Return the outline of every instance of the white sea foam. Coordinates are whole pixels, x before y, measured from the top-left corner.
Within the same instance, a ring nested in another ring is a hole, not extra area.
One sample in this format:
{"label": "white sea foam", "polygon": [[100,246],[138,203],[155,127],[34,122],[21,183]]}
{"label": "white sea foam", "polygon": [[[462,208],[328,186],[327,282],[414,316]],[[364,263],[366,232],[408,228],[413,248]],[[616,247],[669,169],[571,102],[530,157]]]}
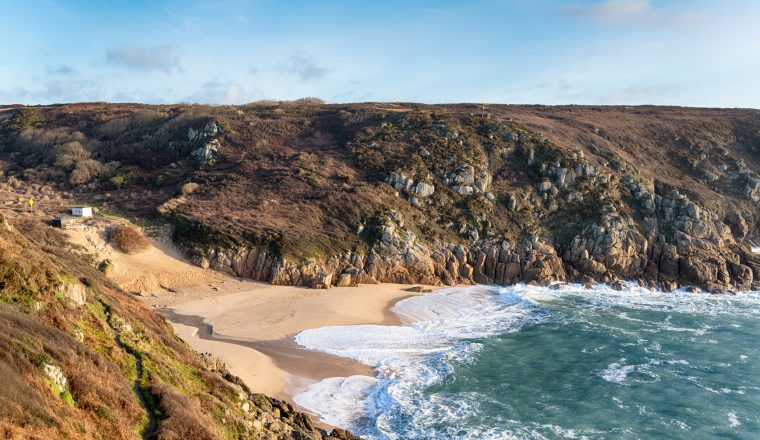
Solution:
{"label": "white sea foam", "polygon": [[734,428],[735,428],[741,425],[741,423],[738,418],[737,414],[734,412],[729,412],[728,411],[727,416],[729,420],[729,425]]}
{"label": "white sea foam", "polygon": [[[597,309],[612,310],[623,321],[634,322],[642,333],[663,331],[701,336],[713,329],[708,326],[692,328],[672,324],[670,318],[656,323],[636,322],[625,309],[650,310],[676,314],[683,313],[717,316],[734,314],[739,308],[745,314],[760,316],[760,296],[757,292],[733,296],[712,295],[679,291],[669,293],[657,292],[629,283],[622,292],[600,284],[588,290],[577,284],[551,288],[519,285],[506,288],[482,286],[443,289],[427,295],[409,298],[399,302],[392,309],[404,324],[399,326],[363,325],[326,327],[304,331],[296,336],[296,342],[307,348],[353,359],[375,368],[378,377],[355,376],[348,378],[331,378],[312,385],[295,399],[298,404],[316,413],[326,422],[351,429],[368,438],[487,438],[502,439],[526,436],[527,432],[512,426],[513,431],[473,428],[467,431],[439,432],[429,427],[442,420],[453,428],[469,414],[478,413],[479,397],[462,395],[449,399],[423,394],[427,388],[446,379],[456,363],[468,361],[482,347],[477,339],[518,330],[526,323],[545,319],[548,305],[569,298],[582,321],[593,317]],[[618,384],[658,382],[661,362],[674,367],[688,365],[688,361],[663,357],[661,345],[640,337],[634,345],[641,345],[652,357],[629,365],[624,358],[610,364],[597,374],[606,381]],[[590,319],[582,325],[595,326],[631,336],[637,333],[619,326]],[[418,430],[399,432],[399,423]],[[674,370],[663,374],[681,374]],[[568,431],[564,436],[573,437]]]}
{"label": "white sea foam", "polygon": [[634,371],[635,367],[632,365],[625,365],[626,360],[627,359],[623,358],[618,361],[610,364],[608,366],[605,370],[601,372],[601,377],[608,382],[620,384],[623,383],[627,376]]}
{"label": "white sea foam", "polygon": [[[681,289],[668,293],[657,291],[628,282],[623,290],[616,290],[602,284],[596,285],[589,289],[577,284],[570,284],[555,288],[540,287],[520,285],[512,287],[519,296],[538,303],[554,301],[570,296],[580,299],[587,304],[589,309],[620,307],[643,310],[670,311],[676,313],[681,313],[718,316],[723,315],[736,315],[738,310],[743,314],[752,314],[760,317],[760,292],[746,292],[735,295],[717,295],[704,292],[692,293]],[[702,329],[693,329],[693,331],[703,333]],[[621,316],[626,312],[621,311]]]}
{"label": "white sea foam", "polygon": [[337,426],[347,426],[354,421],[362,417],[367,413],[366,402],[367,390],[377,383],[377,378],[361,375],[329,378],[308,386],[306,390],[294,397],[295,403],[308,410],[315,412],[323,411],[325,407],[332,409],[328,412],[324,412],[321,419],[325,422]]}
{"label": "white sea foam", "polygon": [[754,246],[751,248],[752,252],[760,254],[760,246]]}
{"label": "white sea foam", "polygon": [[[400,326],[362,325],[326,327],[304,331],[296,336],[295,341],[304,347],[353,359],[377,369],[378,378],[369,391],[365,385],[373,385],[365,381],[359,383],[365,387],[350,385],[340,378],[331,378],[313,385],[302,394],[295,397],[296,403],[316,413],[326,422],[354,429],[369,437],[395,438],[394,429],[395,419],[409,413],[421,418],[437,418],[443,410],[447,419],[454,420],[472,412],[478,399],[461,399],[457,402],[425,402],[421,395],[425,388],[442,380],[449,374],[453,363],[466,361],[479,350],[479,344],[471,340],[516,330],[531,317],[531,303],[506,289],[482,286],[443,289],[427,295],[414,297],[400,301],[392,309],[404,323]],[[360,401],[366,396],[363,408],[366,419],[362,420],[353,412],[356,406],[347,408],[340,402]],[[481,432],[471,438],[510,438]],[[339,404],[333,405],[329,399],[332,394],[339,395]]]}

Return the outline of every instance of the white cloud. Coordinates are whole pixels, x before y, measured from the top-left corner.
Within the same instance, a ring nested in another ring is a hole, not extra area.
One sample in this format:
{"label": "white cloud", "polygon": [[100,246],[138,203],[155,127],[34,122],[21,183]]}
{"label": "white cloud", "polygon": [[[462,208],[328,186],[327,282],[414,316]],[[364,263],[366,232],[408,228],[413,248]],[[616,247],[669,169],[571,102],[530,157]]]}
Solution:
{"label": "white cloud", "polygon": [[280,71],[284,73],[293,74],[299,77],[302,81],[306,81],[314,79],[320,79],[326,76],[328,69],[322,66],[308,53],[299,53],[292,56],[280,65]]}
{"label": "white cloud", "polygon": [[257,100],[264,98],[263,92],[257,88],[248,90],[235,83],[218,81],[215,80],[204,83],[202,87],[194,93],[183,98],[182,102],[217,104],[240,104]]}
{"label": "white cloud", "polygon": [[179,58],[175,53],[173,47],[168,45],[150,47],[130,46],[122,46],[117,48],[113,48],[106,51],[106,61],[111,64],[123,66],[131,69],[144,71],[159,70],[166,72],[179,68]]}

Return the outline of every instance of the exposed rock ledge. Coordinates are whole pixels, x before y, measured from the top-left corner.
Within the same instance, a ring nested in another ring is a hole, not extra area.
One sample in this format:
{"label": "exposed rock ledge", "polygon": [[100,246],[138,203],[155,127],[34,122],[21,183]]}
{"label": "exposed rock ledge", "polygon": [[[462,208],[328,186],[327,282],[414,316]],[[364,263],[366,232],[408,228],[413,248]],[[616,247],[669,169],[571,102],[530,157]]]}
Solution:
{"label": "exposed rock ledge", "polygon": [[566,246],[546,243],[534,236],[520,243],[508,240],[481,240],[468,244],[444,245],[431,249],[417,240],[414,234],[393,224],[384,226],[382,237],[367,255],[350,253],[323,261],[294,262],[277,257],[264,247],[244,247],[233,249],[196,250],[192,261],[202,267],[208,267],[241,277],[284,285],[300,285],[320,288],[382,282],[448,285],[473,283],[507,285],[521,282],[543,285],[558,281],[583,283],[634,280],[641,284],[670,291],[680,287],[696,287],[719,294],[760,288],[760,257],[745,246],[730,242],[730,235],[722,228],[703,223],[686,222],[684,227],[693,234],[677,230],[672,243],[654,228],[645,235],[616,215],[606,215],[602,224],[589,226]]}

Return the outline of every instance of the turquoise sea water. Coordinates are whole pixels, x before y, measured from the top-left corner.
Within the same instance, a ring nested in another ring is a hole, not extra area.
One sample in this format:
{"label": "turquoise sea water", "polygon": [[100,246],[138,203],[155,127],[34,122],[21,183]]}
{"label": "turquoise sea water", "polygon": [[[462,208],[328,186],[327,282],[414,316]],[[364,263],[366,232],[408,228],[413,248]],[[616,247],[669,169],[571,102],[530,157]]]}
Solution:
{"label": "turquoise sea water", "polygon": [[358,360],[376,368],[379,377],[333,378],[313,385],[295,400],[333,423],[342,425],[370,438],[574,439],[669,439],[760,438],[760,295],[754,293],[732,296],[681,293],[663,294],[632,287],[622,293],[600,286],[588,291],[576,285],[558,290],[521,286],[498,288],[482,287],[454,288],[402,301],[393,308],[406,323],[402,326],[361,326],[327,327],[298,334],[297,341],[305,346]]}

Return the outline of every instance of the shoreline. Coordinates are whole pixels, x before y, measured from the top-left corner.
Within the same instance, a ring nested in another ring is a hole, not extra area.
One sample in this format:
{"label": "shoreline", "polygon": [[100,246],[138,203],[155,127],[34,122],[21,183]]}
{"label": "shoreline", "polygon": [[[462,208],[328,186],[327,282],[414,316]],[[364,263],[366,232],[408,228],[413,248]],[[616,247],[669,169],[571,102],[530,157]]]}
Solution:
{"label": "shoreline", "polygon": [[[313,383],[329,377],[357,375],[376,376],[372,368],[354,361],[300,347],[294,342],[294,336],[304,330],[329,326],[366,324],[397,325],[402,321],[390,310],[398,301],[425,293],[404,290],[421,284],[367,284],[356,287],[333,287],[327,290],[317,290],[304,287],[276,285],[238,278],[216,271],[195,266],[183,259],[182,254],[173,243],[167,229],[150,238],[153,248],[137,254],[125,254],[108,241],[108,229],[115,224],[129,223],[126,219],[93,217],[84,228],[64,230],[70,242],[88,250],[97,261],[110,260],[113,268],[108,277],[170,321],[176,334],[196,351],[210,353],[226,364],[229,371],[242,379],[251,390],[295,403],[292,397]],[[166,315],[173,315],[176,323]]]}
{"label": "shoreline", "polygon": [[260,392],[295,404],[293,397],[312,384],[328,378],[359,375],[376,377],[373,368],[352,360],[301,347],[294,340],[295,335],[304,330],[332,326],[371,324],[382,325],[400,325],[403,321],[390,309],[402,299],[425,294],[404,290],[415,285],[388,284],[361,285],[357,287],[334,287],[328,290],[318,290],[289,286],[276,286],[257,283],[257,289],[200,298],[192,297],[186,302],[174,296],[170,306],[155,307],[156,311],[170,322],[179,336],[197,351],[211,353],[225,363],[229,371],[243,380],[253,392]]}

